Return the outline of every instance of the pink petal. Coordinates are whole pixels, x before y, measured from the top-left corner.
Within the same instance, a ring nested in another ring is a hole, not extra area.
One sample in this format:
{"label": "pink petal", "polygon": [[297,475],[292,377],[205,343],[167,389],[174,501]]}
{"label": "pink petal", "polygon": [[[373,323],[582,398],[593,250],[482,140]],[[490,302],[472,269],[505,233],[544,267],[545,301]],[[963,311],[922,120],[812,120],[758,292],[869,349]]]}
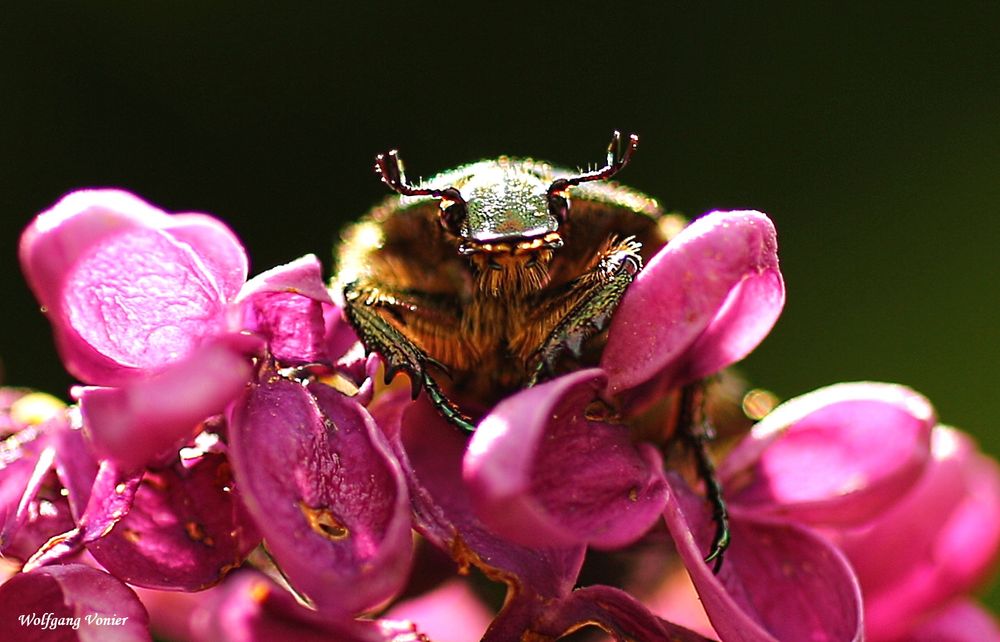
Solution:
{"label": "pink petal", "polygon": [[411,626],[369,621],[356,621],[348,617],[331,617],[303,607],[289,594],[264,575],[252,570],[239,573],[216,590],[196,608],[190,619],[189,629],[195,642],[271,642],[284,641],[307,642],[417,642],[422,639]]}
{"label": "pink petal", "polygon": [[198,213],[187,213],[172,215],[164,227],[172,237],[189,245],[204,263],[209,273],[213,275],[225,299],[232,300],[243,286],[248,274],[248,261],[244,247],[229,227],[214,217]]}
{"label": "pink petal", "polygon": [[1000,553],[1000,472],[996,463],[976,452],[975,446],[966,436],[952,429],[937,427],[933,435],[933,463],[909,494],[863,529],[840,534],[840,545],[852,562],[865,593],[868,632],[872,640],[891,639],[912,629],[924,614],[967,593],[983,580]]}
{"label": "pink petal", "polygon": [[[344,317],[341,308],[324,306],[325,333],[327,344],[327,353],[331,359],[339,359],[347,354],[359,341],[351,325]],[[360,359],[363,363],[365,359],[364,351],[360,350]]]}
{"label": "pink petal", "polygon": [[49,436],[36,432],[33,439],[27,440],[13,439],[3,444],[11,446],[10,451],[3,453],[8,461],[0,461],[0,531],[0,552],[6,552],[18,532],[29,518],[29,510],[41,488],[53,465],[56,452]]}
{"label": "pink petal", "polygon": [[703,561],[714,527],[706,501],[692,493],[679,478],[668,476],[671,493],[665,519],[680,555],[697,589],[713,627],[725,642],[859,641],[863,638],[861,594],[856,581],[846,560],[840,552],[811,530],[786,522],[753,518],[736,511],[731,515],[732,541],[718,575]]}
{"label": "pink petal", "polygon": [[993,615],[971,600],[960,600],[935,613],[929,618],[916,627],[915,631],[905,638],[905,642],[1000,642],[1000,627]]}
{"label": "pink petal", "polygon": [[731,504],[754,509],[756,514],[775,514],[811,524],[856,524],[880,514],[910,488],[924,471],[930,459],[930,435],[936,420],[932,406],[924,397],[903,386],[873,383],[852,383],[830,386],[782,404],[761,421],[721,464],[719,473]]}
{"label": "pink petal", "polygon": [[327,351],[326,322],[323,308],[332,308],[333,304],[322,279],[320,263],[314,255],[308,255],[290,263],[270,270],[248,281],[238,298],[244,314],[243,327],[260,333],[266,338],[269,351],[282,364],[300,364],[331,361]]}
{"label": "pink petal", "polygon": [[256,276],[245,284],[237,297],[236,302],[241,303],[261,294],[286,293],[297,294],[327,305],[334,305],[322,277],[322,266],[315,255],[309,254],[289,263],[271,269]]}
{"label": "pink petal", "polygon": [[[206,337],[219,331],[226,300],[218,280],[192,246],[166,232],[172,218],[127,193],[111,191],[91,191],[72,194],[38,217],[21,238],[21,259],[28,280],[52,321],[57,342],[68,370],[83,381],[114,386],[183,358]],[[234,251],[230,243],[224,243],[223,257]]]}
{"label": "pink petal", "polygon": [[232,489],[228,462],[221,454],[206,454],[188,469],[178,462],[165,470],[146,470],[131,510],[106,536],[91,543],[88,548],[98,562],[117,577],[134,585],[156,588],[193,591],[203,589],[216,583],[230,570],[239,565],[259,542],[255,527]]}
{"label": "pink petal", "polygon": [[105,242],[107,238],[132,228],[159,227],[168,223],[169,216],[128,192],[106,189],[102,190],[82,190],[66,195],[50,209],[38,215],[22,235],[19,248],[19,255],[26,278],[43,307],[52,308],[61,289],[60,284],[76,262],[93,247]]}
{"label": "pink petal", "polygon": [[2,555],[9,561],[25,562],[54,537],[73,529],[74,520],[66,498],[61,495],[61,489],[53,472],[46,470],[39,486],[35,487],[33,480],[28,486],[23,496],[15,528],[6,531],[2,536]]}
{"label": "pink petal", "polygon": [[414,519],[418,530],[437,547],[451,555],[463,569],[475,564],[492,577],[501,578],[510,585],[548,597],[562,596],[572,589],[582,564],[585,546],[560,547],[552,546],[528,547],[514,543],[494,533],[474,515],[471,501],[462,478],[461,467],[467,438],[441,417],[422,396],[411,404],[408,394],[382,395],[372,412],[389,438],[406,475],[413,503]]}
{"label": "pink petal", "polygon": [[601,394],[605,379],[600,369],[582,370],[523,391],[502,401],[480,424],[470,443],[464,462],[464,476],[479,517],[499,535],[528,546],[568,546],[584,543],[606,548],[620,548],[638,539],[658,520],[666,503],[666,486],[663,477],[663,462],[657,450],[648,444],[633,445],[628,427],[587,420],[585,408]]}
{"label": "pink petal", "polygon": [[99,463],[91,454],[81,430],[77,429],[58,430],[52,435],[56,449],[55,469],[62,487],[66,489],[66,495],[74,517],[79,520],[87,507],[93,485],[99,469]]}
{"label": "pink petal", "polygon": [[597,626],[613,635],[614,639],[622,641],[659,642],[665,640],[673,642],[711,642],[708,638],[672,623],[663,620],[650,613],[647,608],[626,592],[610,586],[591,586],[576,590],[563,600],[557,609],[546,609],[541,623],[536,623],[536,630],[546,631],[553,635],[559,635],[585,623]]}
{"label": "pink petal", "polygon": [[108,534],[111,530],[130,510],[141,478],[141,474],[122,470],[109,460],[104,460],[100,464],[92,485],[86,507],[73,529],[52,537],[26,562],[23,568],[27,571],[43,566],[60,562],[79,552],[83,546]]}
{"label": "pink petal", "polygon": [[638,601],[627,593],[613,587],[597,585],[579,589],[558,600],[540,599],[536,595],[519,593],[508,600],[483,637],[481,642],[508,642],[514,640],[556,640],[575,631],[592,626],[597,627],[608,633],[618,642],[710,642],[708,638],[656,617]]}
{"label": "pink petal", "polygon": [[396,604],[385,615],[385,619],[412,621],[435,642],[467,642],[481,639],[494,615],[474,593],[464,580],[452,579],[425,594]]}
{"label": "pink petal", "polygon": [[661,579],[654,591],[643,595],[643,601],[650,610],[658,616],[709,637],[717,637],[709,621],[701,601],[688,573],[682,568],[670,569]]}
{"label": "pink petal", "polygon": [[229,430],[231,459],[238,486],[250,511],[259,526],[269,551],[293,586],[310,597],[325,612],[353,614],[374,607],[401,590],[409,570],[411,551],[409,502],[402,474],[381,433],[363,407],[323,384],[305,386],[275,376],[264,383],[254,385],[240,403],[235,404]]}
{"label": "pink petal", "polygon": [[80,402],[85,428],[100,456],[113,458],[124,468],[140,467],[198,432],[202,421],[221,412],[246,386],[251,374],[250,365],[244,355],[233,349],[227,341],[217,341],[202,347],[183,360],[154,375],[120,388],[88,388],[83,391]]}
{"label": "pink petal", "polygon": [[614,316],[601,363],[609,376],[609,389],[616,394],[656,379],[658,387],[672,388],[705,377],[743,358],[765,337],[775,323],[784,303],[784,285],[778,266],[776,236],[770,220],[758,211],[712,212],[693,222],[651,259],[628,290]]}
{"label": "pink petal", "polygon": [[[106,573],[82,564],[68,564],[40,568],[31,572],[16,575],[0,587],[0,640],[48,640],[94,642],[129,642],[150,640],[147,613],[135,593],[119,580]],[[45,618],[79,618],[79,626],[77,630],[67,623],[48,629],[41,619],[38,623],[22,625],[18,616]]]}
{"label": "pink petal", "polygon": [[207,602],[213,601],[215,592],[221,591],[223,587],[215,587],[198,592],[164,591],[132,586],[148,613],[151,631],[156,639],[180,642],[193,640],[194,636],[192,628],[193,614]]}

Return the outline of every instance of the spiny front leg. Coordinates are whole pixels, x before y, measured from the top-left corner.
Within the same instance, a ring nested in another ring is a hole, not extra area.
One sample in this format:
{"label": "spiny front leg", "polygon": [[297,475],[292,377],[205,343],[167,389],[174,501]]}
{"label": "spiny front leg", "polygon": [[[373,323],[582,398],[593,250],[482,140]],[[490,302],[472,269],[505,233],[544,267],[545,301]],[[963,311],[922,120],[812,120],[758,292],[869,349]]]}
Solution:
{"label": "spiny front leg", "polygon": [[[389,383],[400,370],[406,371],[411,379],[412,395],[415,400],[422,386],[439,413],[450,422],[468,433],[475,430],[474,424],[443,392],[434,378],[427,370],[433,364],[447,373],[447,367],[430,356],[407,335],[406,331],[434,328],[437,341],[443,337],[461,343],[461,339],[457,334],[458,322],[440,323],[449,314],[439,306],[412,293],[393,293],[374,286],[352,282],[344,287],[347,317],[368,351],[378,353],[386,362],[385,383]],[[436,325],[426,322],[429,320],[439,321]],[[421,318],[425,323],[414,322]]]}
{"label": "spiny front leg", "polygon": [[641,245],[631,237],[620,241],[613,241],[594,266],[577,280],[569,290],[544,311],[554,326],[547,336],[531,357],[534,366],[528,385],[534,385],[545,371],[553,374],[558,359],[567,351],[579,358],[585,342],[605,328],[627,289],[643,265],[639,252]]}

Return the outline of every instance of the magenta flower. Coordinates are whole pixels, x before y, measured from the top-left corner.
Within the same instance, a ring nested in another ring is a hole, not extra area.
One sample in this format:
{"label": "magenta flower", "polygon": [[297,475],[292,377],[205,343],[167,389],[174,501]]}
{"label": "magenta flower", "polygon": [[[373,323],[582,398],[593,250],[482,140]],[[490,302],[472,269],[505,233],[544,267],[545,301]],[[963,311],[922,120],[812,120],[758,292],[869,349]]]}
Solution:
{"label": "magenta flower", "polygon": [[[729,453],[718,470],[730,505],[732,542],[718,575],[704,561],[716,526],[696,475],[685,469],[673,432],[680,403],[697,383],[743,358],[768,334],[785,303],[774,230],[766,216],[756,212],[715,212],[693,222],[653,257],[630,286],[611,323],[603,352],[582,368],[509,396],[487,411],[472,438],[454,430],[423,397],[412,403],[405,391],[375,386],[380,360],[366,355],[323,284],[319,262],[311,255],[247,280],[247,255],[230,230],[206,214],[166,214],[124,192],[102,190],[73,193],[37,218],[21,239],[21,259],[29,282],[50,320],[67,369],[86,385],[74,390],[78,406],[30,405],[37,396],[0,388],[0,553],[23,566],[0,589],[0,638],[17,637],[20,611],[129,616],[130,626],[114,630],[121,640],[149,640],[147,612],[159,626],[169,608],[175,634],[195,640],[331,639],[362,642],[554,640],[591,625],[619,640],[705,642],[709,638],[679,625],[627,572],[597,578],[583,563],[651,549],[685,565],[711,626],[680,620],[727,642],[997,639],[995,622],[966,597],[996,559],[1000,545],[1000,473],[959,432],[938,426],[928,401],[903,387],[849,383],[819,391],[778,407]],[[466,575],[471,566],[507,588],[503,603],[484,604],[469,591],[476,579],[452,580],[441,551]],[[170,592],[204,591],[191,600]]]}
{"label": "magenta flower", "polygon": [[[62,486],[55,472],[58,447],[68,424],[63,404],[45,394],[0,387],[0,437],[5,447],[0,463],[0,555],[24,562],[51,537],[73,527],[73,519],[69,499],[60,492]],[[61,467],[66,474],[66,459],[60,458]]]}
{"label": "magenta flower", "polygon": [[[717,577],[689,562],[688,567],[714,629],[722,639],[832,639],[830,623],[807,617],[815,607],[787,597],[800,595],[802,585],[825,583],[846,569],[863,596],[865,639],[895,641],[926,639],[982,640],[998,639],[996,625],[965,597],[995,562],[1000,546],[1000,474],[995,463],[978,454],[967,438],[953,430],[939,426],[928,400],[905,388],[887,384],[862,383],[831,386],[787,402],[770,413],[724,460],[718,472],[727,488],[734,529],[734,555]],[[698,501],[680,501],[681,508],[666,519],[673,533],[693,532],[696,537],[678,540],[680,555],[694,561],[712,532],[708,514]],[[759,564],[780,549],[803,545],[806,541],[813,550],[811,565],[794,568]],[[847,616],[852,597],[830,588],[814,592]],[[760,561],[755,565],[744,565],[736,550],[752,545]],[[783,599],[781,611],[765,607],[780,595]],[[926,638],[928,630],[940,631],[941,638]]]}
{"label": "magenta flower", "polygon": [[[328,296],[316,257],[306,257],[246,281],[246,253],[224,225],[205,215],[168,215],[125,193],[105,190],[73,193],[38,218],[22,238],[21,252],[26,274],[53,324],[59,348],[70,371],[92,386],[81,390],[79,418],[24,444],[3,482],[8,539],[21,527],[49,469],[56,467],[55,490],[73,508],[68,530],[50,532],[24,566],[26,573],[72,558],[84,548],[115,577],[138,586],[187,591],[210,587],[245,560],[264,535],[269,551],[295,588],[321,610],[327,621],[353,627],[354,616],[391,598],[406,581],[411,551],[409,505],[402,475],[384,440],[360,402],[370,397],[370,384],[351,381],[368,373],[363,362],[342,354],[355,340]],[[306,387],[291,379],[299,366],[338,378],[358,392],[352,399],[316,380]]]}
{"label": "magenta flower", "polygon": [[216,220],[201,214],[168,215],[127,193],[107,190],[73,192],[35,220],[21,238],[20,253],[24,274],[52,323],[57,345],[68,370],[86,384],[103,387],[82,389],[80,399],[87,429],[98,454],[113,457],[127,468],[144,463],[178,442],[193,436],[200,421],[219,413],[244,387],[252,372],[238,340],[240,328],[230,321],[229,306],[246,279],[247,261],[243,248],[230,230]]}

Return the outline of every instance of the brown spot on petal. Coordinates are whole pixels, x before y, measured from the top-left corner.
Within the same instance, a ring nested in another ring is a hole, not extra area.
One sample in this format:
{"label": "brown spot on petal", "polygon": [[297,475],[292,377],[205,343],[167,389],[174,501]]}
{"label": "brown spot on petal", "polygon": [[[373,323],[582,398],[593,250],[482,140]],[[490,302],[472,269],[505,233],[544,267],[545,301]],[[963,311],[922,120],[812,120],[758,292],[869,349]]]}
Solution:
{"label": "brown spot on petal", "polygon": [[141,538],[141,534],[134,529],[126,528],[122,528],[122,536],[129,542],[134,544],[138,543]]}
{"label": "brown spot on petal", "polygon": [[348,528],[327,508],[317,508],[311,507],[300,501],[298,505],[300,509],[314,531],[332,541],[340,541],[349,537],[350,533]]}
{"label": "brown spot on petal", "polygon": [[142,483],[157,491],[165,491],[168,486],[168,482],[161,476],[147,471],[143,477],[141,484]]}
{"label": "brown spot on petal", "polygon": [[214,539],[206,534],[203,526],[197,522],[191,521],[185,523],[185,532],[191,540],[202,543],[209,547],[214,546]]}
{"label": "brown spot on petal", "polygon": [[634,487],[628,491],[628,497],[631,502],[636,502],[638,499],[638,489]]}
{"label": "brown spot on petal", "polygon": [[461,575],[468,575],[470,567],[473,564],[479,559],[477,554],[466,545],[460,536],[456,533],[454,538],[451,543],[450,551],[450,555],[458,566],[457,572]]}
{"label": "brown spot on petal", "polygon": [[216,469],[214,482],[215,480],[216,487],[228,491],[228,487],[232,480],[232,472],[230,464],[227,462],[221,462]]}
{"label": "brown spot on petal", "polygon": [[618,412],[604,400],[598,399],[588,404],[584,411],[584,415],[587,420],[596,422],[617,423],[620,419]]}

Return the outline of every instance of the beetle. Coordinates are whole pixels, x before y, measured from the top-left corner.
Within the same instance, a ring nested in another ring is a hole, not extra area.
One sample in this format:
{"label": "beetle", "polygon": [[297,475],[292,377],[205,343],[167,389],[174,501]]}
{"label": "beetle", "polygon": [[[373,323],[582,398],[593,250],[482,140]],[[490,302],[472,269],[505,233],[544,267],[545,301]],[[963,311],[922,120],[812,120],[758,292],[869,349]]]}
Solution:
{"label": "beetle", "polygon": [[[397,150],[376,156],[375,171],[395,193],[346,230],[339,250],[336,286],[342,290],[345,314],[368,352],[378,352],[385,362],[386,384],[400,371],[408,372],[414,399],[422,388],[443,417],[469,433],[476,428],[466,409],[488,407],[510,393],[570,368],[597,364],[602,336],[625,292],[645,262],[669,240],[664,214],[656,200],[622,185],[607,182],[627,166],[639,143],[634,133],[625,140],[615,130],[602,168],[577,173],[539,161],[502,156],[441,173],[418,185],[409,184]],[[725,506],[691,407],[678,412],[681,433],[694,448],[699,470],[715,508],[718,530],[709,559],[719,561],[729,538]],[[692,407],[698,391],[686,390],[678,403]]]}

